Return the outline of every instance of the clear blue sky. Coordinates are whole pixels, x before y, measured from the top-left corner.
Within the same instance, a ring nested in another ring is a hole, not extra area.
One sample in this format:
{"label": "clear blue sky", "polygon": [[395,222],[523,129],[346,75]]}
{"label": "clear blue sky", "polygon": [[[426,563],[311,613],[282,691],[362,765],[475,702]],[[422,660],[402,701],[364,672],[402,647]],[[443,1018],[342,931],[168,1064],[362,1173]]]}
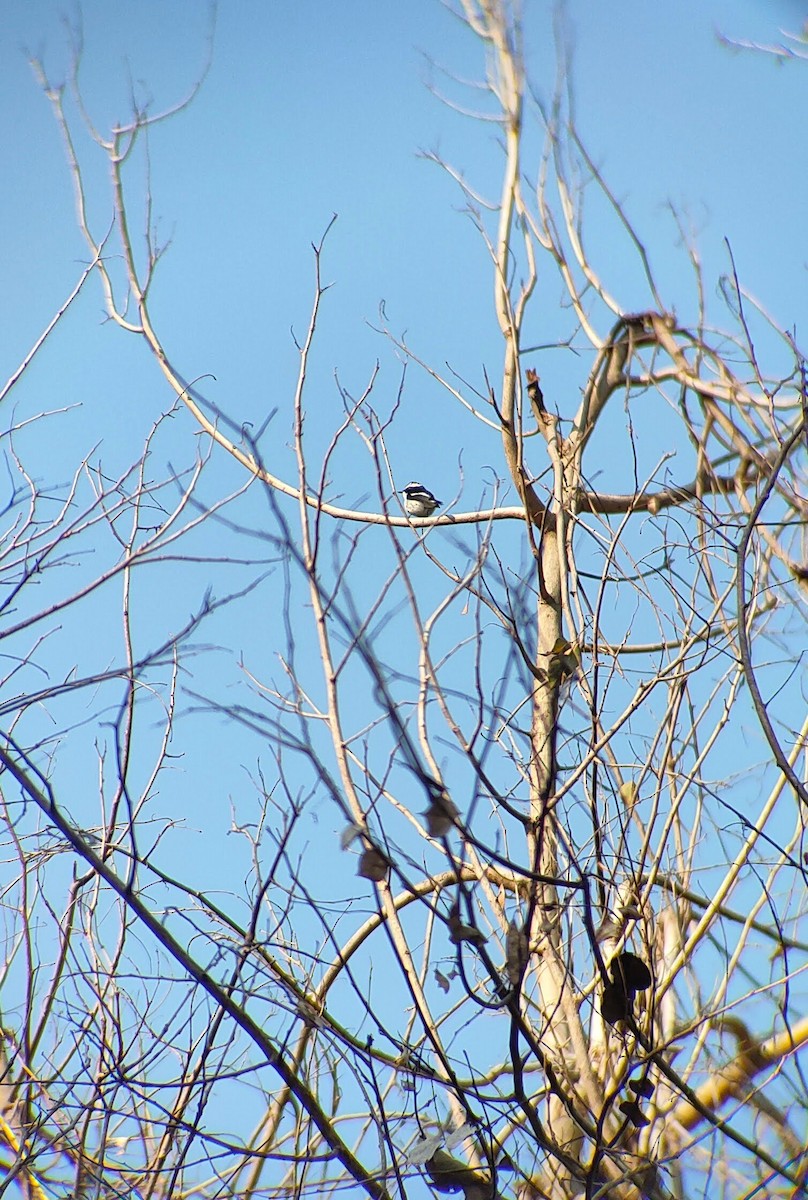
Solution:
{"label": "clear blue sky", "polygon": [[[288,328],[302,328],[311,292],[311,246],[335,211],[340,218],[329,244],[325,273],[336,283],[319,352],[324,371],[338,368],[344,385],[358,390],[386,346],[362,322],[375,320],[383,299],[391,322],[424,357],[478,374],[482,362],[495,362],[498,344],[489,304],[488,266],[453,185],[417,151],[436,148],[493,197],[497,187],[494,135],[440,107],[424,81],[468,103],[439,68],[469,79],[479,76],[478,46],[438,2],[268,5],[248,2],[219,6],[211,72],[192,108],[152,137],[154,212],[173,245],[161,268],[154,301],[172,355],[193,376],[211,371],[227,411],[254,418],[286,394],[297,363]],[[748,2],[654,6],[638,3],[567,6],[578,122],[587,145],[652,252],[664,290],[682,316],[694,300],[667,205],[673,203],[697,237],[708,279],[727,269],[724,237],[730,240],[742,278],[783,324],[797,323],[804,308],[806,255],[802,246],[806,165],[799,143],[808,104],[807,70],[720,47],[716,34],[767,41],[802,23],[800,4]],[[16,362],[71,287],[85,252],[75,228],[63,156],[47,105],[34,84],[25,53],[41,54],[55,82],[64,77],[68,58],[58,3],[7,4],[2,15],[0,102],[6,182],[0,198],[8,304],[0,336],[4,363]],[[205,59],[209,14],[206,4],[112,3],[83,4],[85,44],[82,79],[89,111],[101,130],[127,116],[130,85],[160,108],[186,94]],[[440,405],[430,416],[438,434],[425,455],[422,441],[401,448],[401,474],[440,478],[444,492],[456,488],[453,416],[428,380],[418,380],[419,395]],[[527,4],[527,60],[539,94],[548,99],[556,79],[549,4]],[[113,338],[95,341],[90,365],[80,343],[95,332],[77,321],[71,331],[71,360],[84,388],[105,379]],[[636,279],[624,278],[606,236],[591,251],[627,311],[647,305]],[[106,218],[103,166],[97,174],[92,208],[100,225]],[[69,364],[59,363],[61,386],[79,386]],[[381,385],[398,386],[390,369]]]}
{"label": "clear blue sky", "polygon": [[[450,365],[481,387],[483,365],[495,375],[502,351],[492,312],[490,264],[454,184],[418,151],[437,150],[486,195],[497,198],[499,161],[494,132],[442,106],[426,84],[469,103],[449,76],[475,80],[481,73],[479,46],[437,0],[274,3],[267,0],[222,0],[216,19],[209,76],[189,109],[151,133],[153,213],[172,242],[153,285],[153,314],[169,354],[186,377],[216,376],[202,389],[236,421],[260,423],[270,410],[288,406],[298,358],[289,331],[304,332],[312,291],[312,248],[335,212],[340,218],[328,241],[323,274],[336,284],[326,299],[310,400],[312,439],[327,439],[340,406],[332,375],[358,395],[380,358],[379,396],[395,396],[402,369],[389,344],[372,329],[383,301],[390,323],[427,362]],[[806,238],[808,65],[727,50],[716,34],[769,43],[804,24],[808,7],[795,3],[686,0],[677,4],[570,1],[566,20],[579,131],[616,196],[623,202],[656,267],[662,295],[683,321],[695,321],[695,293],[670,205],[693,234],[705,267],[710,311],[720,320],[715,281],[728,267],[727,238],[743,281],[779,322],[805,342],[808,253]],[[0,115],[2,126],[0,375],[10,374],[75,284],[87,253],[75,225],[71,188],[57,129],[26,61],[29,53],[41,56],[54,83],[64,78],[69,60],[59,0],[16,1],[0,12]],[[64,479],[76,456],[94,446],[111,471],[136,456],[144,433],[172,400],[145,350],[103,322],[100,293],[93,281],[7,404],[18,416],[80,403],[81,409],[51,425],[53,442],[30,447],[40,478]],[[83,4],[82,92],[100,131],[129,116],[129,89],[165,108],[185,96],[206,61],[211,16],[205,3],[90,0]],[[410,366],[405,396],[407,419],[398,421],[392,452],[398,485],[420,477],[447,501],[463,486],[469,508],[500,469],[497,444],[480,435],[458,445],[456,413],[435,383]],[[234,886],[221,836],[230,824],[230,801],[247,806],[257,746],[239,730],[228,730],[226,751],[194,723],[184,762],[164,784],[163,809],[218,837],[185,841],[200,858],[200,875]],[[249,644],[256,672],[271,670],[277,615],[256,601],[238,611],[267,630],[215,627],[222,653],[191,682],[198,690],[237,687],[236,655]],[[589,237],[591,255],[626,312],[648,307],[650,300],[607,225],[594,218]],[[529,72],[540,97],[550,99],[556,77],[551,4],[527,1],[526,41]],[[114,608],[55,652],[54,666],[114,657],[118,644]],[[174,617],[190,612],[209,582],[221,594],[235,577],[210,578],[203,570],[150,598]],[[547,393],[577,398],[582,379],[565,355],[538,360]],[[104,162],[82,142],[96,229],[109,221]],[[331,494],[372,505],[373,480],[348,464]],[[287,422],[276,439],[277,467],[292,478]],[[239,481],[231,465],[221,462],[210,494]],[[194,440],[190,419],[182,416],[173,435],[175,448]],[[340,825],[331,811],[322,816],[329,834]],[[551,326],[554,291],[541,301]]]}

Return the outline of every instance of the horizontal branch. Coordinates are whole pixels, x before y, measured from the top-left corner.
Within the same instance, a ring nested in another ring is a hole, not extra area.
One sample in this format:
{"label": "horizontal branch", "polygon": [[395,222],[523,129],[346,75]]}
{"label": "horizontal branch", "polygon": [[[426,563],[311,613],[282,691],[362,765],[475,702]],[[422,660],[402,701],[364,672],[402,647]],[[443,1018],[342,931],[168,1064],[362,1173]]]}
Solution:
{"label": "horizontal branch", "polygon": [[[577,498],[577,511],[604,514],[622,514],[633,511],[656,513],[665,508],[673,507],[708,494],[726,494],[734,492],[737,482],[735,475],[713,476],[693,481],[685,485],[672,485],[657,491],[623,494],[609,494],[579,490]],[[753,478],[744,478],[743,483],[747,486],[753,482]]]}
{"label": "horizontal branch", "polygon": [[[739,1038],[740,1052],[726,1065],[717,1069],[709,1079],[696,1090],[696,1097],[705,1108],[716,1111],[731,1099],[746,1100],[745,1089],[765,1069],[778,1066],[783,1059],[796,1052],[808,1042],[808,1016],[781,1033],[763,1040],[757,1040],[746,1037]],[[684,1129],[692,1129],[705,1119],[704,1112],[686,1100],[681,1100],[672,1113],[674,1121]]]}

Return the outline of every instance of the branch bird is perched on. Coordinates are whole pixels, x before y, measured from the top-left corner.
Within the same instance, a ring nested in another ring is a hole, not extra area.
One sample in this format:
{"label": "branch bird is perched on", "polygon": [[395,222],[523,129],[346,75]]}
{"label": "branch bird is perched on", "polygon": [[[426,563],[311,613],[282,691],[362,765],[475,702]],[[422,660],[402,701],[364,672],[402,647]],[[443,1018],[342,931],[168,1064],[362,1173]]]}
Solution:
{"label": "branch bird is perched on", "polygon": [[437,500],[431,492],[419,482],[412,481],[402,491],[406,511],[410,516],[422,518],[431,516],[443,502]]}

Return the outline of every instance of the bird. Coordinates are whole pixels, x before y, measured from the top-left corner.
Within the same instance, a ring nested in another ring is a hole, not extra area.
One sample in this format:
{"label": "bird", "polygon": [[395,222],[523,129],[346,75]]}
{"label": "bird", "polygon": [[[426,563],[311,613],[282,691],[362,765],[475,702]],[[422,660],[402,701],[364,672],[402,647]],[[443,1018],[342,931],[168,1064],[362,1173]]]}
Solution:
{"label": "bird", "polygon": [[406,512],[413,517],[423,518],[431,516],[442,503],[420,482],[412,481],[402,491]]}

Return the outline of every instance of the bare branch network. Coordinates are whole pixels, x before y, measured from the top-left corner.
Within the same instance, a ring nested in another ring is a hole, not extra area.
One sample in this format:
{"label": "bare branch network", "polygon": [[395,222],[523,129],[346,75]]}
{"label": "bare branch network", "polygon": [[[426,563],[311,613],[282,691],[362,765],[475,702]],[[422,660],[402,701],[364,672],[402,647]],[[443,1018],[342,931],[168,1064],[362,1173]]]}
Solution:
{"label": "bare branch network", "polygon": [[[52,330],[82,290],[100,281],[109,323],[153,358],[170,390],[168,408],[124,470],[106,470],[93,450],[64,485],[42,483],[41,444],[70,415],[60,410],[13,421],[3,436],[10,487],[0,545],[5,678],[0,701],[6,955],[0,1099],[3,1190],[27,1197],[413,1197],[458,1193],[468,1200],[797,1197],[808,1193],[806,830],[808,803],[804,682],[808,377],[796,340],[771,326],[732,276],[725,334],[711,330],[703,307],[682,322],[658,293],[647,252],[578,139],[563,93],[548,112],[529,97],[512,6],[463,0],[463,17],[480,42],[503,149],[499,199],[483,217],[478,193],[451,165],[490,258],[502,360],[474,385],[424,359],[383,320],[378,334],[413,371],[426,370],[456,408],[459,437],[485,437],[501,465],[499,485],[482,507],[460,493],[424,518],[405,509],[390,447],[408,401],[404,381],[394,402],[379,401],[376,370],[358,398],[340,390],[341,409],[326,435],[312,352],[328,314],[322,269],[330,230],[314,248],[313,299],[294,392],[277,418],[255,431],[179,370],[151,306],[161,251],[130,167],[168,113],[139,111],[106,136],[94,128],[81,105],[78,52],[70,87],[57,88],[37,69],[65,143],[88,260],[72,293],[1,392],[18,394]],[[188,730],[217,728],[209,769],[231,768],[226,890],[165,804],[192,755],[206,753]],[[586,243],[585,189],[613,209],[647,282],[647,310],[623,312]],[[545,395],[531,346],[551,318],[550,270],[564,298],[558,349],[575,343],[565,395]],[[87,142],[111,176],[112,228],[95,228],[88,201]],[[372,489],[373,503],[345,504],[347,470]],[[545,135],[538,162],[526,156],[526,112]],[[614,410],[625,413],[624,454],[614,455]],[[755,345],[771,347],[777,370],[759,360]]]}

